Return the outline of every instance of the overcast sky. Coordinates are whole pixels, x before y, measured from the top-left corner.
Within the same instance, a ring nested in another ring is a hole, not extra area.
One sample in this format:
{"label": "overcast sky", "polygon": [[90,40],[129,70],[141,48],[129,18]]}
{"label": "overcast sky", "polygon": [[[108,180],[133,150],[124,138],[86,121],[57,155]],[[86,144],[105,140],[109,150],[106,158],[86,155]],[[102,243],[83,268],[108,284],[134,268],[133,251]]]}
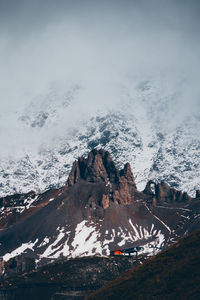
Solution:
{"label": "overcast sky", "polygon": [[137,76],[141,78],[160,74],[164,74],[168,80],[175,81],[180,77],[186,81],[181,100],[181,108],[186,107],[184,111],[197,110],[199,105],[200,35],[200,1],[196,0],[131,0],[90,1],[62,0],[0,0],[0,118],[4,117],[4,130],[6,129],[4,116],[8,115],[9,126],[13,131],[16,124],[9,117],[9,113],[21,109],[31,100],[38,95],[47,91],[52,82],[67,83],[71,84],[78,83],[85,91],[79,99],[83,107],[102,105],[113,105],[119,97],[119,87],[128,76]]}

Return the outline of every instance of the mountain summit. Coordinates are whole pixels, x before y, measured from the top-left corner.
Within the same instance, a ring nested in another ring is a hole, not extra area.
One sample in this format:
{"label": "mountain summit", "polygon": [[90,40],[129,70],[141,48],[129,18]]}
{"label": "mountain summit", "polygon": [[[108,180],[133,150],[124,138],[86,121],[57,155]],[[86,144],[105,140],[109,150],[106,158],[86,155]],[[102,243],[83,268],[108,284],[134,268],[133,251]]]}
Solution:
{"label": "mountain summit", "polygon": [[0,199],[1,218],[0,223],[1,228],[0,237],[1,248],[0,254],[6,262],[20,255],[33,258],[38,266],[55,260],[61,256],[70,258],[80,256],[97,255],[109,255],[110,251],[115,249],[141,246],[140,254],[152,255],[175,241],[180,237],[200,227],[200,205],[199,192],[196,193],[196,198],[191,198],[186,194],[171,188],[164,182],[148,182],[143,192],[137,190],[133,174],[128,162],[120,171],[116,166],[109,153],[104,150],[93,149],[86,158],[82,157],[74,162],[68,179],[63,187],[59,189],[51,189],[42,194],[32,193],[9,196]]}
{"label": "mountain summit", "polygon": [[104,208],[108,207],[110,201],[126,204],[130,203],[132,196],[136,190],[136,186],[133,174],[129,163],[125,164],[124,169],[119,171],[113,161],[109,152],[102,149],[98,150],[94,149],[89,154],[87,158],[82,157],[75,161],[74,163],[67,182],[67,186],[72,186],[82,180],[85,181],[98,184],[104,184],[104,188],[106,185],[106,194],[102,194],[102,204]]}
{"label": "mountain summit", "polygon": [[75,161],[71,170],[68,181],[69,185],[73,185],[75,183],[80,179],[92,182],[97,182],[101,181],[107,184],[111,183],[114,184],[118,184],[123,176],[127,181],[127,183],[134,185],[136,189],[136,186],[129,162],[125,165],[123,170],[119,171],[116,167],[115,163],[113,161],[109,152],[102,149],[98,150],[94,148],[89,154],[87,158],[82,157]]}

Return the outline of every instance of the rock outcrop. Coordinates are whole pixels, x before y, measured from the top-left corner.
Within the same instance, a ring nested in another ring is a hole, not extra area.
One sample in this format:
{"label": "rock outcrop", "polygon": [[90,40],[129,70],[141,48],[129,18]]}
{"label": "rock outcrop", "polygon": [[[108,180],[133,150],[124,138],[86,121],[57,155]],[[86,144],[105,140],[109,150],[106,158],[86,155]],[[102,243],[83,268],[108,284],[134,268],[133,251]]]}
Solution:
{"label": "rock outcrop", "polygon": [[105,182],[106,184],[110,183],[115,184],[119,184],[121,177],[124,177],[128,183],[133,185],[136,187],[133,174],[132,173],[131,168],[129,163],[125,164],[124,169],[120,171],[118,170],[109,153],[109,152],[102,149],[98,150],[94,149],[89,154],[87,158],[81,157],[76,161],[74,163],[67,182],[69,186],[71,186],[80,180],[85,180],[91,182]]}
{"label": "rock outcrop", "polygon": [[118,170],[109,153],[109,152],[102,149],[98,150],[94,149],[89,154],[87,158],[82,157],[75,161],[74,163],[67,182],[67,187],[73,186],[73,185],[82,180],[93,183],[104,183],[107,188],[107,194],[102,196],[102,204],[103,208],[109,207],[109,201],[113,201],[115,203],[129,204],[132,198],[133,194],[133,190],[136,190],[136,186],[133,174],[129,163],[126,163],[124,167],[121,171]]}
{"label": "rock outcrop", "polygon": [[164,202],[168,203],[179,202],[184,202],[191,201],[192,199],[186,192],[182,192],[170,187],[167,183],[164,182],[156,183],[154,181],[150,180],[147,184],[143,192],[144,193],[150,196],[152,196],[153,202],[154,204],[158,203],[162,203]]}

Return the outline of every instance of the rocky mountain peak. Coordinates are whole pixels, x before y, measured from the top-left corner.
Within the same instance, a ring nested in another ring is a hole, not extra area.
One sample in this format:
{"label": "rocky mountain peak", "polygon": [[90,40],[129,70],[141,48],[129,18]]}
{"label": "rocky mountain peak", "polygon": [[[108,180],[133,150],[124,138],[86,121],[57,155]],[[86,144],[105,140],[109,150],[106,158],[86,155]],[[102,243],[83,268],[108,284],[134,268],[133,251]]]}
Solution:
{"label": "rocky mountain peak", "polygon": [[123,178],[130,184],[134,185],[136,188],[134,177],[129,163],[125,164],[124,169],[120,171],[117,168],[109,152],[102,149],[98,150],[94,149],[89,153],[87,158],[81,157],[73,163],[73,166],[68,179],[68,185],[71,186],[80,180],[85,180],[89,182],[103,182],[107,184],[109,183],[114,184],[119,184]]}

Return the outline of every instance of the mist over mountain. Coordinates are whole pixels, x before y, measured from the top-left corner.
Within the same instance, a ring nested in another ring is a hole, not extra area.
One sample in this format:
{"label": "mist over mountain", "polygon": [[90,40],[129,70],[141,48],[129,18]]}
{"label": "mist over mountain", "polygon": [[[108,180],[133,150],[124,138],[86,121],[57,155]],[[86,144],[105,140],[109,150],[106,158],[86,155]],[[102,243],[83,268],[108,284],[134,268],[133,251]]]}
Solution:
{"label": "mist over mountain", "polygon": [[80,155],[85,154],[94,147],[103,147],[112,153],[120,166],[130,160],[139,187],[143,188],[147,179],[153,178],[164,179],[176,187],[189,192],[198,188],[197,176],[200,163],[199,154],[199,82],[199,10],[200,6],[198,1],[121,1],[98,2],[88,1],[59,1],[59,3],[49,0],[44,3],[40,1],[20,1],[16,4],[10,1],[0,0],[0,138],[1,142],[0,157],[0,169],[1,195],[10,194],[16,191],[26,192],[31,189],[42,191],[52,186],[65,184],[72,162]]}

